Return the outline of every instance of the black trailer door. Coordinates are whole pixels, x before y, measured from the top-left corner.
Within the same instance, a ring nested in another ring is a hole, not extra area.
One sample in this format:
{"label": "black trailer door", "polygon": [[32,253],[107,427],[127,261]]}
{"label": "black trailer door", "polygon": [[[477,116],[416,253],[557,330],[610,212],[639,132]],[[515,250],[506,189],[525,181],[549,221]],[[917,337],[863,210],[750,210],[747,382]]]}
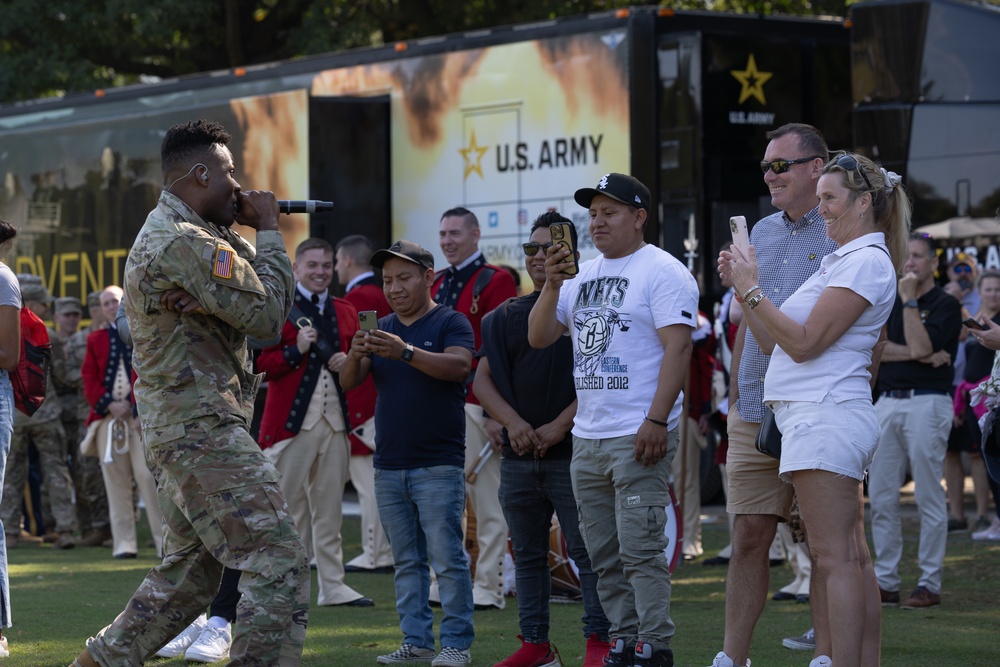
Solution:
{"label": "black trailer door", "polygon": [[341,239],[352,234],[363,234],[371,238],[376,249],[391,245],[391,226],[390,119],[389,96],[373,97],[312,97],[309,103],[310,199],[334,201],[334,212],[311,214],[310,235],[326,239],[334,245]]}

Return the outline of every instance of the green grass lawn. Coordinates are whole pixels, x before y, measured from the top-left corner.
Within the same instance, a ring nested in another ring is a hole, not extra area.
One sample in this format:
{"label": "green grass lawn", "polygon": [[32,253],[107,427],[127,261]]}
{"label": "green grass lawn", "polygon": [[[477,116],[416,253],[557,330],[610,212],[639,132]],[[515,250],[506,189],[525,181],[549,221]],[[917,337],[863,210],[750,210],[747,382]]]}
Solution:
{"label": "green grass lawn", "polygon": [[[148,569],[157,564],[152,549],[143,548],[137,560],[113,560],[109,549],[85,548],[63,551],[31,546],[12,550],[9,555],[14,626],[3,633],[10,638],[11,656],[1,662],[4,667],[67,666],[81,649],[84,640],[115,618]],[[926,611],[883,610],[883,665],[889,667],[994,665],[1000,618],[998,574],[1000,570],[1000,543],[974,543],[967,532],[949,536],[942,606]],[[377,602],[373,609],[312,607],[302,665],[317,667],[374,665],[376,656],[396,649],[400,641],[391,575],[350,574],[348,584]],[[722,647],[725,568],[705,567],[698,561],[679,567],[675,573],[671,613],[678,629],[672,646],[678,667],[705,667]],[[803,633],[810,625],[808,605],[770,601],[757,628],[750,657],[756,667],[806,666],[812,656],[782,648],[781,638]],[[472,649],[474,665],[486,667],[500,661],[519,646],[516,600],[510,597],[505,611],[475,612],[476,639]],[[580,630],[581,604],[553,604],[551,638],[560,650],[565,666],[581,665],[584,645]],[[916,522],[907,518],[903,595],[915,586]],[[721,523],[704,526],[706,555],[713,555],[727,539]],[[345,527],[345,547],[349,558],[360,551],[358,519],[348,518]],[[771,569],[771,592],[790,581],[792,575],[789,566]],[[168,667],[186,664],[182,659],[155,659],[147,664]],[[317,593],[313,578],[313,604]]]}

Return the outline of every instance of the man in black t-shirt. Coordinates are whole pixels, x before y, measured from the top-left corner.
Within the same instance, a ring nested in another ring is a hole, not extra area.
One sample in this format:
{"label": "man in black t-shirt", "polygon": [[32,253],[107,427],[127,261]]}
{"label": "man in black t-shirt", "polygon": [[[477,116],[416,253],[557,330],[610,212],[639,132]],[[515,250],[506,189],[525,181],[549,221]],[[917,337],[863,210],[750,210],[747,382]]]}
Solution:
{"label": "man in black t-shirt", "polygon": [[529,243],[523,244],[526,268],[535,288],[532,294],[506,301],[482,320],[483,344],[477,355],[480,359],[473,390],[497,427],[489,432],[490,440],[504,448],[500,468],[499,500],[509,528],[514,554],[522,647],[501,664],[521,665],[548,664],[554,660],[549,638],[549,601],[551,581],[548,559],[552,515],[557,514],[569,556],[577,566],[584,606],[583,631],[587,641],[585,667],[601,664],[610,647],[608,640],[609,623],[601,606],[596,587],[597,582],[579,528],[579,522],[570,474],[572,451],[571,430],[576,409],[571,341],[565,336],[546,349],[532,349],[527,340],[528,316],[545,282],[545,252],[551,244],[550,224],[570,221],[554,211],[543,214],[533,224]]}
{"label": "man in black t-shirt", "polygon": [[872,512],[872,532],[876,555],[875,570],[884,607],[900,605],[898,565],[903,551],[898,497],[908,468],[915,483],[915,497],[921,518],[918,558],[921,573],[916,589],[900,606],[910,609],[939,605],[947,534],[947,511],[941,481],[953,411],[951,394],[954,371],[950,363],[956,353],[961,324],[961,304],[934,284],[935,251],[926,237],[914,234],[910,239],[903,277],[899,281],[897,299],[887,324],[888,342],[883,353],[877,386],[879,397],[876,406],[881,426],[879,447],[869,471],[869,495]]}

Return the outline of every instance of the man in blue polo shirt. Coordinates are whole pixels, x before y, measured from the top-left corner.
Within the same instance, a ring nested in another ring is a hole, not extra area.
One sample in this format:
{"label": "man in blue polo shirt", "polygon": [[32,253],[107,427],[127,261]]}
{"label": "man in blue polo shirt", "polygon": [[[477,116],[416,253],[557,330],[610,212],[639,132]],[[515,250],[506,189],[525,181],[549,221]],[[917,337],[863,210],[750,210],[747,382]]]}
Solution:
{"label": "man in blue polo shirt", "polygon": [[[371,256],[372,265],[383,270],[383,290],[394,313],[380,319],[376,331],[357,331],[339,378],[344,389],[354,389],[371,373],[378,391],[376,410],[375,490],[380,516],[392,549],[396,569],[394,582],[403,643],[395,652],[377,657],[378,664],[431,663],[432,667],[461,667],[471,662],[473,595],[468,560],[463,549],[462,515],[465,507],[465,383],[471,368],[474,340],[471,326],[466,316],[432,301],[430,292],[434,277],[433,256],[418,244],[403,240]],[[429,562],[437,575],[444,617],[440,625],[441,649],[435,657],[432,611],[429,602]]]}

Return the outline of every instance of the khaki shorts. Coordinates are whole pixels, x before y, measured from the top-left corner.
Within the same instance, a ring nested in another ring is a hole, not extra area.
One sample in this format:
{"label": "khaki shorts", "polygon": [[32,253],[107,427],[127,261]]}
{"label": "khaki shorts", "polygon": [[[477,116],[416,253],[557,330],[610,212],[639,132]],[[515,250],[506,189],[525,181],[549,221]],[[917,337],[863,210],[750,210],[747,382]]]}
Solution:
{"label": "khaki shorts", "polygon": [[733,514],[775,515],[785,521],[789,520],[794,488],[779,478],[779,461],[758,452],[753,444],[760,424],[744,422],[734,408],[729,413],[727,420],[729,447],[727,455],[727,475],[728,479],[727,510]]}

